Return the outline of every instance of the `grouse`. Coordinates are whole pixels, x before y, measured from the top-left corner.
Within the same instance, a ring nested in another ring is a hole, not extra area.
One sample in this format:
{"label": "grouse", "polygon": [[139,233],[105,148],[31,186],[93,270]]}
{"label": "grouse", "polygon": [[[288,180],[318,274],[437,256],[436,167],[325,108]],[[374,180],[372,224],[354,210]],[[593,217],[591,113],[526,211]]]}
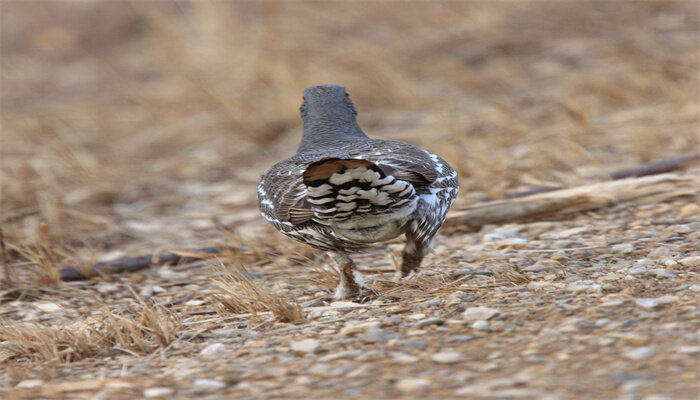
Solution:
{"label": "grouse", "polygon": [[458,176],[449,164],[436,155],[403,142],[372,139],[365,135],[356,121],[357,112],[345,88],[334,85],[322,85],[305,88],[300,109],[303,125],[303,137],[295,155],[274,165],[262,178],[258,188],[258,201],[262,216],[283,234],[316,248],[326,251],[339,269],[340,277],[339,283],[333,295],[333,299],[346,299],[356,297],[365,286],[361,275],[349,254],[361,251],[378,242],[389,240],[404,234],[406,239],[399,277],[406,277],[419,267],[458,192]]}

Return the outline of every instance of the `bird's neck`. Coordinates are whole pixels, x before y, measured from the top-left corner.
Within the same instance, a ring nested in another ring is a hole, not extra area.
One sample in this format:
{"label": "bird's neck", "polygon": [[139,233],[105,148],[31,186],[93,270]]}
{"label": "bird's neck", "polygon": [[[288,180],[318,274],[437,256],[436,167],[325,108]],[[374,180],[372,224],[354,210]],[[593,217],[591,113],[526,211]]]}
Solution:
{"label": "bird's neck", "polygon": [[313,122],[304,120],[302,140],[297,152],[304,152],[317,150],[321,147],[332,145],[336,143],[360,139],[369,139],[361,129],[354,118],[343,121],[338,119],[330,119],[326,120],[317,118]]}

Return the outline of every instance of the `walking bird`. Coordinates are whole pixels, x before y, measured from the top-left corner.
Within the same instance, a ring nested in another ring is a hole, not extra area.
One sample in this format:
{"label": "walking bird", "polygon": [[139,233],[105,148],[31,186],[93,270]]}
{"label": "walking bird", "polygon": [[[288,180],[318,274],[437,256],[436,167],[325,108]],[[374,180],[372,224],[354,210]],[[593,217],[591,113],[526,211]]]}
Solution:
{"label": "walking bird", "polygon": [[262,216],[283,234],[321,250],[326,251],[339,269],[340,279],[333,299],[347,299],[356,297],[365,284],[350,254],[366,249],[375,243],[389,240],[404,234],[406,239],[399,277],[406,277],[419,267],[458,192],[458,176],[449,164],[436,155],[403,142],[373,139],[366,136],[356,121],[357,112],[345,88],[335,85],[320,85],[305,89],[300,110],[303,123],[303,137],[295,155],[274,165],[262,178],[258,188],[258,201]]}

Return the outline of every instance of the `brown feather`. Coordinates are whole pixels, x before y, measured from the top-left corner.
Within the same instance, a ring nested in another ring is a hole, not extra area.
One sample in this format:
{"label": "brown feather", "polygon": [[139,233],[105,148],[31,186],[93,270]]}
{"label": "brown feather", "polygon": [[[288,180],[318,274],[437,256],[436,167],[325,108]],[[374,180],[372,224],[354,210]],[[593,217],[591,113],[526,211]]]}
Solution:
{"label": "brown feather", "polygon": [[293,207],[289,209],[288,220],[294,225],[299,225],[306,222],[310,221],[314,216],[313,211],[309,209]]}
{"label": "brown feather", "polygon": [[316,181],[328,179],[335,173],[341,173],[346,169],[350,169],[363,167],[367,168],[376,167],[373,163],[365,160],[357,159],[348,159],[326,158],[310,165],[303,174],[303,180],[305,184]]}

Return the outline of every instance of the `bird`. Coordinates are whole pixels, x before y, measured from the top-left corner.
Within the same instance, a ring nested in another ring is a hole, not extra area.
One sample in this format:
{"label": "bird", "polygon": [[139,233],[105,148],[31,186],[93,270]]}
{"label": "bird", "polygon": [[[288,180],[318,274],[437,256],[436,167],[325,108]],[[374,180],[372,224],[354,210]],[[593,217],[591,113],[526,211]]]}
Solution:
{"label": "bird", "polygon": [[376,244],[404,235],[406,240],[397,277],[401,279],[409,277],[419,268],[459,191],[458,176],[454,169],[443,159],[427,151],[400,141],[373,139],[367,136],[359,126],[356,119],[358,113],[345,88],[337,85],[318,85],[304,89],[300,110],[303,126],[301,143],[293,156],[274,165],[262,178],[256,191],[261,215],[282,234],[326,252],[339,270],[339,283],[332,296],[333,300],[356,299],[368,288],[351,255],[367,250]]}

